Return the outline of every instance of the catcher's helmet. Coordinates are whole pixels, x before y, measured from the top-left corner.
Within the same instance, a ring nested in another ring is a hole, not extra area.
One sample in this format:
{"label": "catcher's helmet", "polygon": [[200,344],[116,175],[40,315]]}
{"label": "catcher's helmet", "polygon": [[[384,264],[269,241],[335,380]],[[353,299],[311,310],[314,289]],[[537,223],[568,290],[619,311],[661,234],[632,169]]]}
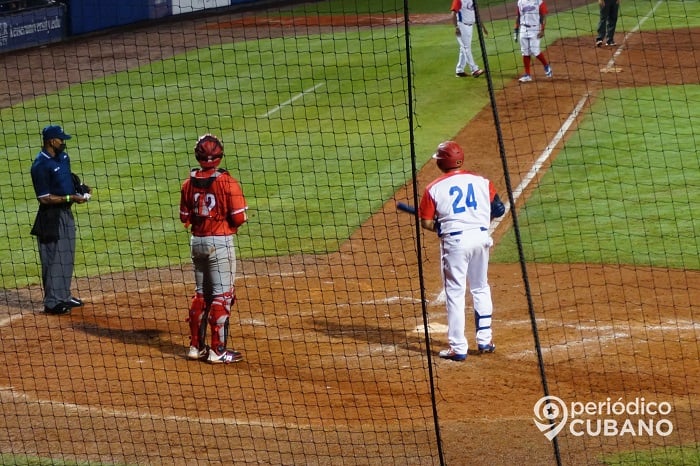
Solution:
{"label": "catcher's helmet", "polygon": [[433,154],[432,158],[437,160],[437,165],[441,170],[445,171],[461,167],[464,161],[464,153],[461,147],[455,141],[446,141],[439,144],[437,151]]}
{"label": "catcher's helmet", "polygon": [[202,168],[207,169],[217,168],[221,161],[224,155],[223,146],[220,140],[215,136],[211,134],[205,134],[198,139],[194,149],[196,158]]}

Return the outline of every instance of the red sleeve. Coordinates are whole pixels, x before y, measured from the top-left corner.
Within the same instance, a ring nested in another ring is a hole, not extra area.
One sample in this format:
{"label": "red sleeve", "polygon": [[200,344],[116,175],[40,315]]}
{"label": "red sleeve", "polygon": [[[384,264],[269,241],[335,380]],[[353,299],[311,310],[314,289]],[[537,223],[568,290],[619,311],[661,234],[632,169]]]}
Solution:
{"label": "red sleeve", "polygon": [[426,220],[434,220],[436,213],[436,207],[435,203],[428,190],[426,189],[422,198],[419,205],[418,212],[419,218]]}
{"label": "red sleeve", "polygon": [[453,0],[452,3],[451,7],[451,11],[456,12],[458,12],[461,8],[461,0]]}
{"label": "red sleeve", "polygon": [[240,184],[235,178],[229,176],[226,185],[228,203],[227,210],[227,218],[230,224],[233,228],[237,228],[247,221],[246,211],[248,207],[247,202],[242,191]]}
{"label": "red sleeve", "polygon": [[493,183],[489,180],[489,199],[492,203],[494,199],[497,193],[497,192]]}
{"label": "red sleeve", "polygon": [[544,1],[540,4],[539,8],[539,12],[540,16],[546,16],[548,13],[547,7],[545,2]]}
{"label": "red sleeve", "polygon": [[180,211],[179,213],[181,222],[184,224],[190,223],[191,211],[188,205],[188,199],[187,201],[188,193],[188,187],[190,182],[188,178],[182,185],[181,191],[180,206]]}

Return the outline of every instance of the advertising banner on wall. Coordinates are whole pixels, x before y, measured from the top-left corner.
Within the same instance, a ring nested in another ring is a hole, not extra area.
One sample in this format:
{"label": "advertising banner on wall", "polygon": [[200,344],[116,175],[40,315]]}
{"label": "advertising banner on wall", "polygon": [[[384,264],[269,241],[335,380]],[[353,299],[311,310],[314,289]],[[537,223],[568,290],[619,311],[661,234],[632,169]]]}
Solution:
{"label": "advertising banner on wall", "polygon": [[231,6],[231,0],[172,0],[172,14],[178,14],[207,9],[227,6]]}
{"label": "advertising banner on wall", "polygon": [[65,10],[63,5],[58,5],[21,11],[0,16],[0,53],[8,51],[42,45],[62,40],[65,34]]}

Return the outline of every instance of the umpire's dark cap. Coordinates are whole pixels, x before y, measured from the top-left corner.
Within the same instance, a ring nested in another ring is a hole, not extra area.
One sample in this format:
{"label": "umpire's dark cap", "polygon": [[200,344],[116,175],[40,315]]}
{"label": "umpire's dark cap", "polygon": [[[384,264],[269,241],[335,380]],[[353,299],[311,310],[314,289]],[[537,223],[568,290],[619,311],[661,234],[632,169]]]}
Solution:
{"label": "umpire's dark cap", "polygon": [[71,139],[71,136],[63,131],[62,127],[57,125],[50,125],[45,127],[42,131],[43,140],[45,141],[56,138],[60,139],[65,140]]}

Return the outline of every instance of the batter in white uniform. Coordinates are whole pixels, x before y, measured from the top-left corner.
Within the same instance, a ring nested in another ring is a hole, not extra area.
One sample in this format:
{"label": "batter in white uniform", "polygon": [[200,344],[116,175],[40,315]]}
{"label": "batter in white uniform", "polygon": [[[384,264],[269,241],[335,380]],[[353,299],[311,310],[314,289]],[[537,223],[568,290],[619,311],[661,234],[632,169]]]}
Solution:
{"label": "batter in white uniform", "polygon": [[465,301],[467,285],[472,296],[475,316],[477,349],[479,353],[491,353],[495,351],[491,326],[493,306],[487,277],[490,249],[493,243],[488,231],[491,220],[504,214],[505,208],[490,180],[463,169],[464,155],[462,148],[454,141],[446,141],[439,145],[433,157],[443,174],[426,186],[418,211],[422,227],[431,231],[436,231],[441,241],[441,272],[445,290],[449,348],[440,352],[439,357],[461,362],[467,358],[468,345],[465,333]]}

